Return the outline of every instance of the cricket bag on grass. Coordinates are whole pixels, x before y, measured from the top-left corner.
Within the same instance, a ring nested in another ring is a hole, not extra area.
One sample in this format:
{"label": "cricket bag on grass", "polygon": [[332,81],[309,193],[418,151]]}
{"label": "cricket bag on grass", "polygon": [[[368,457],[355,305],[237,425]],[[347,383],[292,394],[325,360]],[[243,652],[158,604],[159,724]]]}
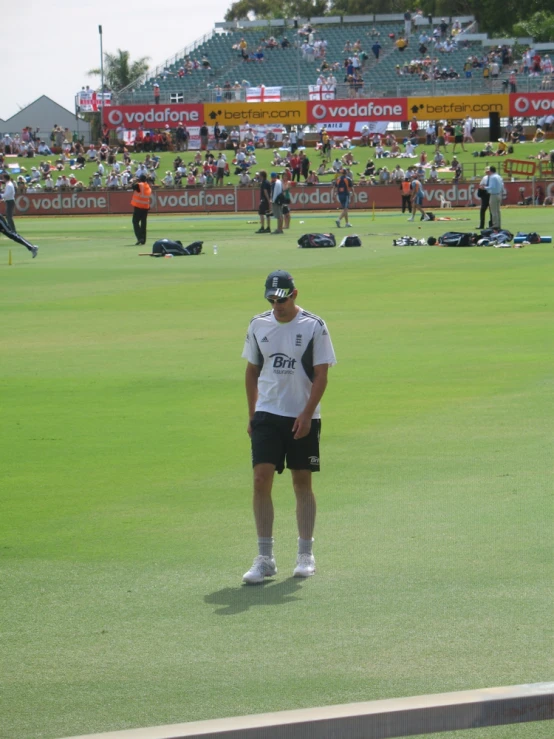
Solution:
{"label": "cricket bag on grass", "polygon": [[162,257],[166,255],[178,256],[197,255],[201,253],[203,242],[201,241],[196,241],[186,247],[184,247],[180,241],[175,241],[167,239],[162,239],[157,241],[153,244],[151,256]]}
{"label": "cricket bag on grass", "polygon": [[297,243],[300,248],[318,248],[335,247],[336,243],[334,235],[331,233],[328,234],[316,233],[306,234],[300,237]]}

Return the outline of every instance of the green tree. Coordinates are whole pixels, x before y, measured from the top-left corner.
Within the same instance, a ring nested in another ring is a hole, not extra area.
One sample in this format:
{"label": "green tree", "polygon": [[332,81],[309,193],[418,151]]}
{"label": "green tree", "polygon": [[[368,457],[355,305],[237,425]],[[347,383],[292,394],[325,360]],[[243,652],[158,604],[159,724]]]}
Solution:
{"label": "green tree", "polygon": [[554,13],[549,13],[542,11],[534,14],[527,20],[523,20],[515,25],[513,29],[514,35],[521,36],[530,36],[539,42],[548,42],[554,40]]}
{"label": "green tree", "polygon": [[[116,54],[104,53],[104,85],[113,91],[116,92],[126,87],[146,73],[149,68],[149,57],[143,57],[132,62],[130,62],[130,52],[118,49]],[[87,74],[90,76],[98,76],[102,74],[100,68],[90,70]]]}
{"label": "green tree", "polygon": [[252,17],[258,19],[293,18],[297,16],[303,18],[327,15],[329,4],[327,0],[279,0],[275,2],[268,0],[238,0],[230,6],[225,16],[225,21],[239,20]]}

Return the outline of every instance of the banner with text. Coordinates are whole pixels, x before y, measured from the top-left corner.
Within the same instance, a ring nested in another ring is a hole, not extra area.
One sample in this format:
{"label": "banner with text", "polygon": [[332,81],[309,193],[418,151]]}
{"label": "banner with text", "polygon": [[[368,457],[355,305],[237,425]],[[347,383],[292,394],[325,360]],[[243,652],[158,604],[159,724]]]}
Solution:
{"label": "banner with text", "polygon": [[324,101],[320,102],[308,101],[307,106],[308,119],[307,123],[314,124],[326,121],[357,123],[358,122],[366,123],[373,121],[399,122],[407,119],[407,98],[382,98],[373,100],[365,99]]}
{"label": "banner with text", "polygon": [[502,116],[509,116],[509,96],[505,94],[498,94],[494,95],[454,96],[426,97],[411,97],[407,99],[407,107],[410,118],[414,116],[421,120],[443,120],[462,119],[469,115],[473,118],[487,118],[490,113],[497,113]]}
{"label": "banner with text", "polygon": [[290,125],[307,123],[306,101],[295,101],[291,102],[233,103],[210,103],[204,104],[204,116],[209,125],[216,121],[227,127],[231,127],[249,123],[254,124],[273,124],[278,123]]}
{"label": "banner with text", "polygon": [[[227,187],[207,189],[193,187],[182,190],[170,189],[156,191],[152,201],[151,213],[205,213],[258,212],[259,194],[257,187]],[[131,201],[132,191],[98,191],[100,192],[30,193],[16,197],[16,215],[57,215],[126,214],[132,213]],[[470,209],[460,211],[457,215],[471,215],[480,204],[477,194],[477,183],[454,184],[445,182],[434,185],[425,184],[425,208],[439,213],[442,196],[456,207]],[[298,215],[303,211],[328,210],[332,219],[339,206],[334,188],[327,184],[310,187],[296,186],[291,188],[291,212]],[[401,209],[401,191],[394,185],[375,186],[357,185],[350,205],[351,209]],[[532,195],[533,187],[531,181],[505,182],[506,197],[503,205],[516,205],[522,198],[521,187],[525,197]],[[537,180],[534,187],[541,186],[546,197],[554,197],[554,181]],[[521,211],[523,219],[521,229],[531,229],[533,208],[526,208]],[[436,223],[425,227],[432,229],[447,228]],[[450,216],[451,212],[441,211],[439,215]],[[473,230],[470,225],[459,230]]]}
{"label": "banner with text", "polygon": [[509,95],[509,116],[539,117],[554,115],[554,91],[549,91],[545,90],[541,92],[523,93],[515,93]]}
{"label": "banner with text", "polygon": [[167,125],[171,128],[175,128],[181,125],[202,125],[204,112],[203,104],[172,104],[164,106],[163,105],[147,105],[112,106],[109,111],[104,113],[105,121],[108,128],[115,129],[121,127],[125,129],[137,129],[140,125],[145,129],[163,129]]}

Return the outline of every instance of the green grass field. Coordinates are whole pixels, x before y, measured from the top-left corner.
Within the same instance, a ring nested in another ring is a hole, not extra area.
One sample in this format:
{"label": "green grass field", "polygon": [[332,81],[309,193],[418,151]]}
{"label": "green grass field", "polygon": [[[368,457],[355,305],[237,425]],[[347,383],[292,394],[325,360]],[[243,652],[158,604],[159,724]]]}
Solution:
{"label": "green grass field", "polygon": [[[41,247],[37,260],[11,241],[0,240],[1,444],[0,592],[2,597],[0,731],[1,739],[36,739],[313,706],[542,681],[552,677],[552,258],[551,243],[520,249],[392,248],[392,236],[413,232],[438,236],[449,224],[409,224],[397,213],[353,214],[352,221],[364,244],[360,249],[299,250],[295,241],[304,232],[329,230],[333,214],[295,213],[290,234],[256,237],[252,214],[223,217],[150,217],[149,238],[203,239],[206,254],[190,259],[138,258],[129,217],[16,219],[20,231]],[[288,268],[298,281],[299,304],[327,319],[338,358],[323,404],[322,471],[314,481],[319,506],[315,548],[319,573],[307,582],[292,579],[296,542],[293,496],[287,472],[275,484],[277,578],[262,587],[241,587],[241,577],[255,554],[242,346],[249,318],[265,309],[262,286],[268,271]],[[549,208],[503,210],[503,225],[547,233],[554,231]],[[548,739],[553,728],[545,723],[460,732],[459,737]]]}

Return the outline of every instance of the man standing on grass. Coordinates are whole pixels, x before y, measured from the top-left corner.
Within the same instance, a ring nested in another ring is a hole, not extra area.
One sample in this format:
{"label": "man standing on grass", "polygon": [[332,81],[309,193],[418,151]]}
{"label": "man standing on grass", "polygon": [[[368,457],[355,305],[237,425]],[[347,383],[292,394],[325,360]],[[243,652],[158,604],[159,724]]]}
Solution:
{"label": "man standing on grass", "polygon": [[[258,209],[258,213],[260,217],[260,229],[255,233],[271,233],[270,223],[271,215],[271,186],[267,177],[267,171],[263,170],[259,171],[260,185],[260,204]],[[267,227],[264,227],[264,218],[267,222]]]}
{"label": "man standing on grass", "polygon": [[411,216],[407,221],[414,221],[414,218],[416,210],[421,213],[421,219],[426,221],[430,220],[423,208],[423,201],[425,194],[420,180],[415,177],[411,183]]}
{"label": "man standing on grass", "polygon": [[273,577],[277,572],[273,551],[273,518],[272,488],[275,472],[281,474],[285,465],[291,470],[293,487],[296,498],[296,514],[298,530],[298,554],[293,577],[311,577],[315,572],[315,561],[312,550],[316,510],[316,503],[312,488],[312,473],[320,470],[319,441],[321,424],[319,404],[327,385],[328,368],[337,362],[325,321],[296,305],[297,291],[292,275],[279,269],[268,276],[265,283],[265,297],[274,309],[253,317],[249,327],[242,355],[247,361],[245,381],[249,415],[248,432],[251,438],[253,473],[253,507],[258,539],[258,555],[242,580],[247,584],[262,583],[266,577]]}
{"label": "man standing on grass", "polygon": [[350,228],[348,210],[351,196],[353,193],[353,189],[352,180],[347,175],[346,168],[341,168],[334,185],[336,194],[342,209],[338,219],[336,221],[337,228],[340,228],[340,222],[343,218],[345,221],[345,227]]}
{"label": "man standing on grass", "polygon": [[142,245],[146,243],[147,227],[147,218],[150,205],[150,200],[152,191],[147,181],[146,175],[142,174],[133,186],[133,195],[131,200],[131,204],[134,208],[132,220],[134,230],[137,241],[135,245]]}
{"label": "man standing on grass", "polygon": [[6,206],[6,220],[9,228],[12,232],[16,232],[16,228],[14,223],[13,216],[15,205],[15,195],[16,197],[15,187],[10,175],[6,173],[3,175],[4,185],[4,190],[2,196]]}
{"label": "man standing on grass", "polygon": [[273,231],[273,234],[283,234],[283,206],[284,202],[283,189],[283,185],[277,173],[273,172],[271,175],[271,196],[273,211],[273,216],[277,221],[277,229]]}
{"label": "man standing on grass", "polygon": [[490,197],[489,204],[492,224],[492,228],[501,229],[501,205],[504,188],[504,184],[502,178],[497,173],[495,166],[490,166],[489,173],[488,184],[484,186]]}
{"label": "man standing on grass", "polygon": [[489,209],[490,207],[490,195],[487,189],[487,187],[490,181],[490,168],[488,165],[485,170],[485,174],[480,183],[478,189],[477,194],[481,201],[480,210],[480,223],[478,228],[481,230],[485,230],[485,219],[487,210],[489,210],[489,227],[492,226],[491,214]]}

